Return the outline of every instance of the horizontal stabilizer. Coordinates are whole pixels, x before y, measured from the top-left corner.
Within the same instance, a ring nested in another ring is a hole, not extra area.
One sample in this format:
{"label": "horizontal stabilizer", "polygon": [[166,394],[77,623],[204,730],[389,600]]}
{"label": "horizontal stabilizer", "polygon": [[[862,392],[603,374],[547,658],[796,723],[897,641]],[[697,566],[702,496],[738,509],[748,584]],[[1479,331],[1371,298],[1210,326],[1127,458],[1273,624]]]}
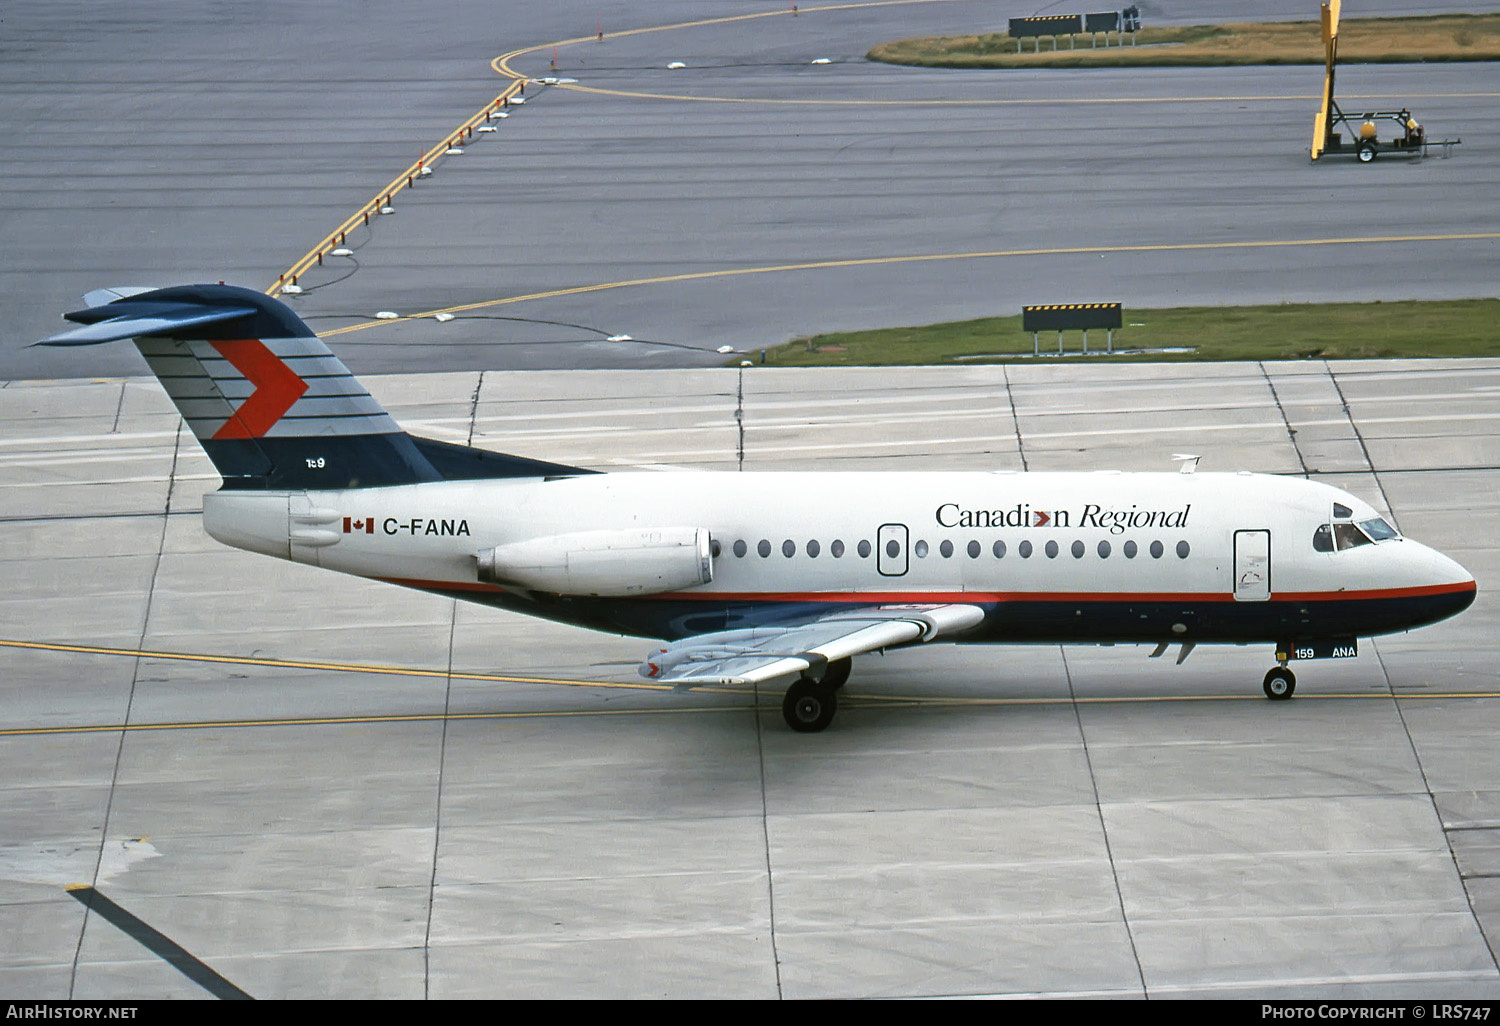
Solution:
{"label": "horizontal stabilizer", "polygon": [[[121,301],[115,309],[119,311],[115,316],[108,316],[114,303],[93,307],[65,315],[67,319],[80,322],[86,325],[50,337],[34,344],[45,346],[84,346],[140,337],[179,337],[202,336],[201,327],[245,318],[257,313],[254,308],[246,306],[221,306],[211,307],[194,303]],[[106,318],[90,322],[87,318],[96,313]]]}

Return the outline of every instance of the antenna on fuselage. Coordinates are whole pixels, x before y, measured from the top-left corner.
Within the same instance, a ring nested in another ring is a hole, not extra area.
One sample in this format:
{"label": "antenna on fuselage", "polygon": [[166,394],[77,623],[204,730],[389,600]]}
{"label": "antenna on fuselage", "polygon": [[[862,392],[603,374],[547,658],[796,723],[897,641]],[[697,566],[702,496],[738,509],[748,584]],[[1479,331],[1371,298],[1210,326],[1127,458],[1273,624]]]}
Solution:
{"label": "antenna on fuselage", "polygon": [[1180,473],[1185,474],[1193,474],[1197,467],[1199,461],[1202,457],[1200,455],[1182,454],[1174,454],[1172,458],[1177,461],[1181,461]]}

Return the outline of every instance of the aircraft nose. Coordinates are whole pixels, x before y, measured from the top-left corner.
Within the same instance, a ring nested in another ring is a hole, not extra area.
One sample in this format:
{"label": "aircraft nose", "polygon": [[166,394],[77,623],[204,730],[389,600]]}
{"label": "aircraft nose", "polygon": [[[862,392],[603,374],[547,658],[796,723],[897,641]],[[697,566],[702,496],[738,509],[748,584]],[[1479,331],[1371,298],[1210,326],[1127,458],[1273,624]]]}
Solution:
{"label": "aircraft nose", "polygon": [[1477,595],[1477,583],[1473,575],[1453,559],[1435,550],[1425,549],[1424,585],[1426,610],[1431,622],[1453,616],[1464,611],[1474,602]]}

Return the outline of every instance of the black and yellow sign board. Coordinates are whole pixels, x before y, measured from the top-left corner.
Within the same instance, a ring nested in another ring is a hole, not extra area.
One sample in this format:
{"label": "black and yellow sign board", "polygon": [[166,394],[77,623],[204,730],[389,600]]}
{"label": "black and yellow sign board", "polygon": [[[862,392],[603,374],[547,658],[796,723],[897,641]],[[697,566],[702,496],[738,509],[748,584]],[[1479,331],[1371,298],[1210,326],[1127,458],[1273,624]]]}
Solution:
{"label": "black and yellow sign board", "polygon": [[1009,19],[1008,34],[1015,39],[1045,36],[1052,36],[1076,34],[1083,32],[1081,15],[1054,15],[1045,16]]}
{"label": "black and yellow sign board", "polygon": [[1122,303],[1090,303],[1053,305],[1023,306],[1023,330],[1032,332],[1101,329],[1114,329],[1122,327]]}

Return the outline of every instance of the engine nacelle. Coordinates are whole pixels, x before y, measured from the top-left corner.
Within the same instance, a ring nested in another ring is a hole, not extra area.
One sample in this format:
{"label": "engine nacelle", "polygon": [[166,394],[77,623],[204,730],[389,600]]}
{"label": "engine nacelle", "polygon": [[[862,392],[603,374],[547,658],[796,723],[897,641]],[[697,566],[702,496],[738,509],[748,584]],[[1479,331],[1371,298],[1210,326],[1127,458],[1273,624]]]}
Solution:
{"label": "engine nacelle", "polygon": [[482,550],[478,555],[478,579],[483,582],[565,595],[616,597],[662,593],[709,583],[713,576],[710,531],[702,528],[670,528],[593,531],[543,537]]}

